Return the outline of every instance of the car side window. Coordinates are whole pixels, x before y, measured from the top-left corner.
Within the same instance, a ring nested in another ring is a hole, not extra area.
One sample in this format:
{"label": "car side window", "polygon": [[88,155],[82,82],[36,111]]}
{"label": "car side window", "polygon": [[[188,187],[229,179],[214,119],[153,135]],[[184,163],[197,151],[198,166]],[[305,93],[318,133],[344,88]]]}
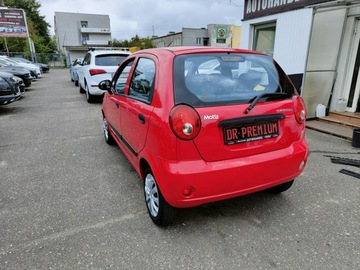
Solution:
{"label": "car side window", "polygon": [[116,80],[115,79],[113,87],[115,94],[124,94],[125,90],[125,87],[128,76],[129,76],[131,67],[134,61],[135,60],[130,60],[132,61],[129,61],[120,73]]}
{"label": "car side window", "polygon": [[87,53],[86,56],[85,56],[82,64],[85,65],[89,65],[90,64],[91,54],[89,53]]}
{"label": "car side window", "polygon": [[151,99],[154,85],[155,75],[155,64],[153,60],[146,58],[140,58],[136,65],[131,81],[129,92],[129,96],[138,99],[143,100],[148,103]]}

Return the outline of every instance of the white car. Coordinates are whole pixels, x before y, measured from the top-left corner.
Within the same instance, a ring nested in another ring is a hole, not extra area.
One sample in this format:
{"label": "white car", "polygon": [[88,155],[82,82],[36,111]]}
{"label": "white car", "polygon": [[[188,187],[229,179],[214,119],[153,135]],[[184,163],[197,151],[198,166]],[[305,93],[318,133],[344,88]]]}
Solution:
{"label": "white car", "polygon": [[83,59],[84,58],[76,58],[71,65],[69,71],[70,69],[70,77],[72,82],[74,82],[75,86],[79,86],[79,81],[78,70],[81,66]]}
{"label": "white car", "polygon": [[128,51],[116,50],[98,50],[90,49],[86,54],[82,63],[82,65],[78,70],[79,83],[79,87],[80,93],[86,93],[86,98],[89,103],[95,102],[96,99],[103,96],[106,91],[99,89],[98,85],[100,81],[107,80],[111,80],[113,75],[116,71],[121,62],[129,55],[132,54]]}

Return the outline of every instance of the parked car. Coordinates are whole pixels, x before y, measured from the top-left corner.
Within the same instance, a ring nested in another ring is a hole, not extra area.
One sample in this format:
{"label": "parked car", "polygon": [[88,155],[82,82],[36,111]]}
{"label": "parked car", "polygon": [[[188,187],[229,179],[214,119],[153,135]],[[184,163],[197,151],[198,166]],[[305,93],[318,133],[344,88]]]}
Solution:
{"label": "parked car", "polygon": [[[275,193],[280,193],[290,188],[295,178],[301,174],[307,161],[308,147],[305,137],[305,125],[306,113],[304,103],[291,82],[279,65],[270,57],[260,53],[228,48],[187,47],[147,49],[137,52],[125,59],[112,79],[100,82],[99,88],[107,91],[102,104],[103,128],[105,141],[110,144],[116,142],[143,180],[145,201],[151,219],[158,225],[167,225],[173,221],[177,208],[185,208],[235,197],[263,190]],[[203,64],[214,60],[219,61],[219,73],[204,74],[197,71]]]}
{"label": "parked car", "polygon": [[20,91],[21,96],[23,96],[25,93],[25,89],[26,87],[23,81],[20,77],[17,76],[13,76],[16,83]]}
{"label": "parked car", "polygon": [[13,58],[1,55],[0,57],[1,63],[7,63],[7,65],[18,66],[26,68],[30,70],[31,71],[31,75],[35,78],[41,77],[41,71],[39,67],[33,64],[21,63],[17,61],[16,62]]}
{"label": "parked car", "polygon": [[4,72],[0,72],[0,105],[6,105],[11,103],[17,100],[21,97],[21,88],[20,90],[21,85],[20,84],[22,80],[16,77],[9,73]]}
{"label": "parked car", "polygon": [[103,80],[108,79],[110,80],[117,69],[120,63],[131,53],[127,51],[117,50],[98,50],[90,49],[86,54],[82,63],[82,66],[78,69],[79,83],[79,87],[80,93],[86,93],[86,98],[89,103],[91,103],[97,100],[97,96],[102,98],[105,92],[98,87],[98,83]]}
{"label": "parked car", "polygon": [[16,66],[8,66],[2,65],[0,62],[0,71],[7,72],[13,74],[13,75],[21,78],[26,88],[27,87],[31,86],[31,85],[33,78],[31,75],[31,74],[30,70],[27,69],[22,67]]}
{"label": "parked car", "polygon": [[82,63],[83,59],[84,58],[76,58],[70,66],[70,77],[72,82],[74,82],[75,86],[79,86],[79,81],[78,70]]}
{"label": "parked car", "polygon": [[31,61],[26,59],[27,58],[15,57],[13,58],[11,58],[20,63],[24,63],[37,65],[40,69],[41,73],[45,73],[50,71],[50,66],[48,64],[40,63],[35,63]]}

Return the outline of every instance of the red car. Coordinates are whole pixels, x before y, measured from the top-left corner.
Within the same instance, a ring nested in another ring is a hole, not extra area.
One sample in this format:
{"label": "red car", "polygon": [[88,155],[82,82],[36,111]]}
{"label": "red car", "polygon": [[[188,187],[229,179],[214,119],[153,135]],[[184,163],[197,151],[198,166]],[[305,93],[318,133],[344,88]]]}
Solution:
{"label": "red car", "polygon": [[169,225],[175,217],[176,209],[190,207],[244,195],[266,189],[273,193],[280,193],[290,188],[295,178],[301,174],[304,169],[308,156],[308,146],[305,140],[305,125],[306,113],[304,103],[291,82],[276,62],[268,56],[252,51],[227,48],[192,47],[176,47],[141,50],[127,57],[119,67],[112,80],[102,81],[98,86],[106,91],[102,105],[104,138],[108,144],[116,142],[144,181],[145,200],[150,217],[158,225]]}

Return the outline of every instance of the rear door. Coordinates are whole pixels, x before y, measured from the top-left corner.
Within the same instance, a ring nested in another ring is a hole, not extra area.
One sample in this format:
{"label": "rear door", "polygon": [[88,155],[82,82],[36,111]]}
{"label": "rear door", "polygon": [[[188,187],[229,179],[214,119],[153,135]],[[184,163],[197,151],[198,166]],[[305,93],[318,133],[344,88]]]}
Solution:
{"label": "rear door", "polygon": [[87,53],[84,58],[82,63],[78,70],[79,81],[80,87],[85,89],[84,80],[84,78],[86,75],[87,70],[90,64],[91,57],[91,53]]}
{"label": "rear door", "polygon": [[106,95],[105,98],[104,103],[106,103],[106,116],[111,129],[112,129],[118,139],[121,140],[122,136],[121,123],[121,118],[120,107],[124,100],[126,84],[128,80],[129,72],[134,61],[133,59],[129,59],[124,66],[120,68],[116,77],[112,84],[112,89],[113,95]]}
{"label": "rear door", "polygon": [[135,156],[143,149],[145,144],[149,122],[153,109],[151,104],[154,88],[155,80],[154,82],[155,74],[155,61],[149,58],[140,57],[135,65],[126,97],[121,104],[120,108],[121,114],[121,128],[124,142],[131,153]]}

